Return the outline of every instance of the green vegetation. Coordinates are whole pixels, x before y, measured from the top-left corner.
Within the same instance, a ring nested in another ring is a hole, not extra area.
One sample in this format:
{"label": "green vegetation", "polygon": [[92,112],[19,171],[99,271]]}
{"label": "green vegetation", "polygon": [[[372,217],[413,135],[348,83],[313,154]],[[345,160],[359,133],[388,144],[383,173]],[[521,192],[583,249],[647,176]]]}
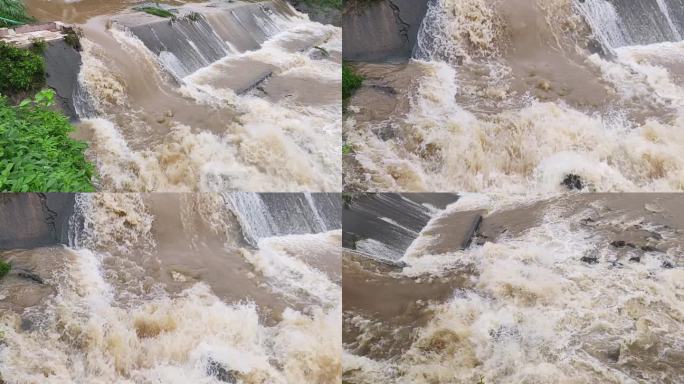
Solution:
{"label": "green vegetation", "polygon": [[196,22],[200,20],[201,19],[201,15],[199,13],[195,12],[192,12],[188,14],[185,18],[191,21]]}
{"label": "green vegetation", "polygon": [[24,91],[30,91],[38,89],[44,85],[45,81],[45,66],[43,57],[39,54],[30,50],[17,48],[5,43],[0,42],[0,93],[6,95],[12,95]]}
{"label": "green vegetation", "polygon": [[32,42],[30,49],[32,52],[38,55],[43,53],[47,47],[47,43],[42,39],[33,39]]}
{"label": "green vegetation", "polygon": [[353,149],[350,145],[345,143],[342,147],[342,153],[343,155],[347,155],[353,153]]}
{"label": "green vegetation", "polygon": [[175,15],[169,11],[158,7],[152,7],[149,6],[145,7],[137,8],[137,10],[153,15],[164,18],[170,18],[175,19]]}
{"label": "green vegetation", "polygon": [[21,0],[0,0],[0,27],[12,27],[24,24],[33,21],[33,18],[28,15],[24,6]]}
{"label": "green vegetation", "polygon": [[71,27],[64,26],[61,30],[64,36],[64,42],[73,48],[78,51],[82,51],[82,47],[80,39],[82,32],[78,29]]}
{"label": "green vegetation", "polygon": [[351,97],[355,91],[361,87],[363,83],[363,77],[355,72],[352,67],[345,63],[343,66],[343,74],[342,89],[343,101]]}
{"label": "green vegetation", "polygon": [[0,98],[0,191],[23,192],[89,192],[94,190],[91,180],[94,174],[94,166],[85,159],[84,152],[87,147],[85,143],[71,139],[69,135],[74,129],[67,117],[51,109],[55,95],[52,90],[45,90],[36,94],[35,99],[26,99],[17,106],[10,106],[5,98]]}
{"label": "green vegetation", "polygon": [[342,8],[343,2],[342,0],[305,0],[305,4],[306,3],[311,6],[317,6],[325,8],[329,8],[340,9]]}
{"label": "green vegetation", "polygon": [[[10,272],[11,268],[11,265],[8,263],[4,261],[0,260],[0,278],[4,277],[6,275]],[[0,335],[0,339],[2,337],[1,333]]]}

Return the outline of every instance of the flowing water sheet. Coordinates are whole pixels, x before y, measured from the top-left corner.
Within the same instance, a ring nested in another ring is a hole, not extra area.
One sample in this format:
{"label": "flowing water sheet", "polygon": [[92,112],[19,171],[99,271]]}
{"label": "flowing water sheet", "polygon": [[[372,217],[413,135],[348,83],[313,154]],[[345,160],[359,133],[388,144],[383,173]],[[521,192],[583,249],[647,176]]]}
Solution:
{"label": "flowing water sheet", "polygon": [[346,190],[355,191],[451,191],[529,193],[556,193],[568,188],[568,180],[582,180],[574,188],[592,191],[681,191],[684,186],[684,142],[681,134],[684,55],[682,41],[684,18],[682,3],[677,0],[620,1],[594,0],[578,1],[562,0],[544,1],[430,0],[417,35],[412,58],[402,62],[357,62],[351,66],[365,78],[364,86],[350,99],[344,127],[345,144],[351,149],[344,160]]}
{"label": "flowing water sheet", "polygon": [[269,195],[247,194],[86,194],[61,196],[9,195],[1,199],[3,233],[14,231],[18,235],[0,242],[0,258],[11,265],[11,271],[0,279],[0,379],[7,383],[339,383],[341,374],[341,348],[340,195],[330,194],[293,194]]}

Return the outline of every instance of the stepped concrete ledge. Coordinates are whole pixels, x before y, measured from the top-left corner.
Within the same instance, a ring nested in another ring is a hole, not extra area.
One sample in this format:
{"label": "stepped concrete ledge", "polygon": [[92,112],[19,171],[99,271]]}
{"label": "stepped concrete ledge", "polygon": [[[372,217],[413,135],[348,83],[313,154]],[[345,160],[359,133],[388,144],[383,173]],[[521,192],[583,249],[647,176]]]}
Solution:
{"label": "stepped concrete ledge", "polygon": [[29,46],[35,41],[48,41],[63,40],[63,35],[60,29],[65,25],[58,22],[50,22],[46,23],[25,25],[14,28],[0,28],[0,40],[18,47],[25,47]]}
{"label": "stepped concrete ledge", "polygon": [[[140,5],[127,12],[113,16],[110,21],[128,31],[139,39],[152,52],[157,55],[165,68],[180,82],[185,77],[210,66],[230,56],[236,56],[244,52],[258,50],[271,36],[280,31],[271,18],[278,17],[290,18],[296,15],[291,8],[281,0],[270,1],[241,1],[198,3],[186,4],[178,7],[159,6],[173,14],[174,18],[163,18],[141,11],[146,5]],[[273,75],[274,66],[251,59],[237,57],[233,60],[226,60],[219,65],[220,69],[241,74],[211,85],[215,87],[231,89],[238,94],[246,93],[255,88]],[[305,42],[294,48],[303,51],[314,47],[316,42]]]}

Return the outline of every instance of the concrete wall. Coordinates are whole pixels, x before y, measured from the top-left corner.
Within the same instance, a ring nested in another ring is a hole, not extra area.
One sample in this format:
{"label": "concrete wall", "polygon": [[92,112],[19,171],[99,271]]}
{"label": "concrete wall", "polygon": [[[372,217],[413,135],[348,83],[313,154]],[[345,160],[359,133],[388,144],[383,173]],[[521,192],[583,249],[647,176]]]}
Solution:
{"label": "concrete wall", "polygon": [[0,249],[24,249],[68,243],[68,233],[69,219],[73,213],[75,196],[68,193],[24,193],[20,194],[9,193],[0,195]]}
{"label": "concrete wall", "polygon": [[343,31],[344,59],[350,61],[383,61],[410,58],[417,36],[419,28],[427,10],[428,0],[350,0],[345,2],[345,8],[343,12]]}
{"label": "concrete wall", "polygon": [[47,86],[55,91],[57,95],[56,101],[63,112],[73,120],[78,119],[74,104],[75,97],[78,85],[78,76],[80,69],[82,63],[80,53],[62,40],[49,41],[44,53],[47,77]]}
{"label": "concrete wall", "polygon": [[386,193],[367,193],[365,194],[355,194],[350,204],[346,205],[343,211],[343,244],[345,248],[360,250],[357,246],[359,241],[371,239],[383,245],[386,253],[371,255],[380,258],[394,260],[399,259],[429,221],[433,213],[424,205],[427,204],[438,209],[443,209],[458,199],[458,195],[445,193],[408,193],[404,194]]}

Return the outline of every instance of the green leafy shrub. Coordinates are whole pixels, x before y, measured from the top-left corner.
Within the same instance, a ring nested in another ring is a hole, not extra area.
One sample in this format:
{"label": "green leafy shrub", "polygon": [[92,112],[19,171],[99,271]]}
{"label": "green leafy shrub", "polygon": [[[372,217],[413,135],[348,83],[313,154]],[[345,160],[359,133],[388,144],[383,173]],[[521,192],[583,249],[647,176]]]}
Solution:
{"label": "green leafy shrub", "polygon": [[82,33],[79,29],[72,27],[66,26],[62,26],[61,31],[64,36],[64,42],[73,48],[77,51],[82,51],[82,45],[80,39]]}
{"label": "green leafy shrub", "polygon": [[69,135],[74,129],[67,117],[49,108],[54,102],[55,93],[50,90],[40,91],[33,100],[25,100],[18,106],[10,106],[4,98],[0,98],[0,191],[23,192],[86,192],[95,191],[91,181],[94,174],[94,166],[86,160],[84,153],[87,147],[85,143],[71,139]]}
{"label": "green leafy shrub", "polygon": [[0,261],[0,278],[4,277],[6,275],[10,272],[11,268],[11,265],[8,263],[1,260]]}
{"label": "green leafy shrub", "polygon": [[27,49],[17,48],[0,41],[0,93],[5,94],[13,94],[17,92],[35,90],[43,86],[45,82],[45,66],[43,57],[39,54]]}
{"label": "green leafy shrub", "polygon": [[352,96],[355,91],[362,86],[363,82],[363,77],[355,72],[349,65],[343,63],[343,72],[342,91],[343,99],[347,99]]}
{"label": "green leafy shrub", "polygon": [[27,23],[33,21],[33,18],[28,15],[24,6],[21,0],[0,0],[0,27],[11,27]]}
{"label": "green leafy shrub", "polygon": [[169,11],[161,8],[155,7],[143,7],[138,9],[139,10],[146,13],[160,17],[166,18],[170,18],[175,19],[175,15]]}
{"label": "green leafy shrub", "polygon": [[191,21],[196,22],[201,20],[201,16],[199,13],[195,12],[190,12],[185,18]]}
{"label": "green leafy shrub", "polygon": [[42,39],[35,39],[31,41],[31,48],[30,46],[31,51],[37,54],[42,54],[45,50],[47,47],[47,43]]}

